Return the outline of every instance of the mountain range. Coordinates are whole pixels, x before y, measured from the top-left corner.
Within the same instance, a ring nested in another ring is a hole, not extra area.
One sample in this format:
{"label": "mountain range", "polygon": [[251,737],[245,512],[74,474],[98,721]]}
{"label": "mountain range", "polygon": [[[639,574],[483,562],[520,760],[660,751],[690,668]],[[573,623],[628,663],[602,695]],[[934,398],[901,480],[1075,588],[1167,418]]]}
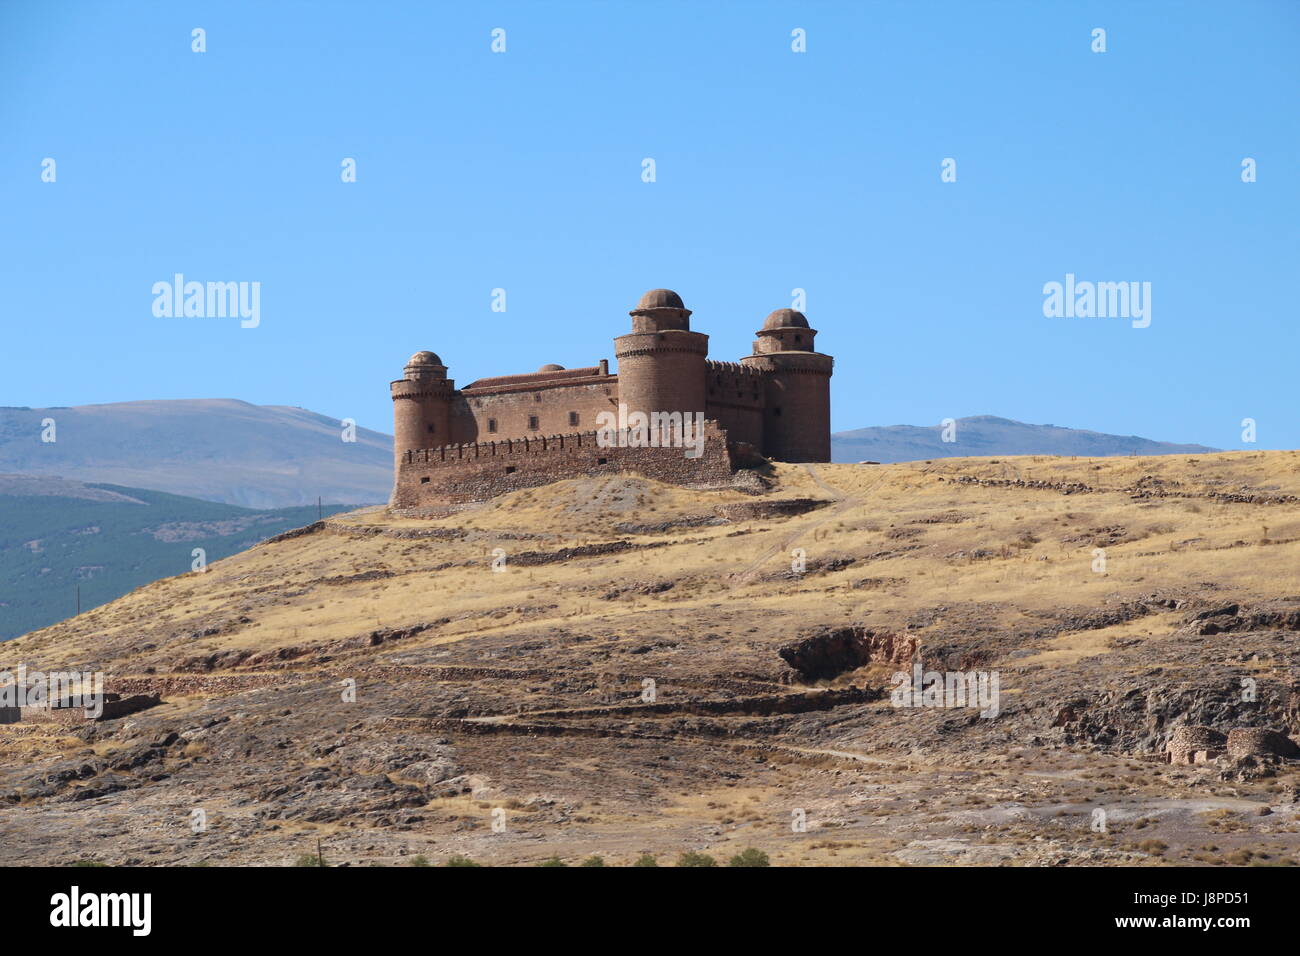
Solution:
{"label": "mountain range", "polygon": [[944,425],[925,426],[899,425],[870,427],[832,434],[832,462],[847,463],[866,460],[887,463],[954,457],[1033,455],[1053,455],[1087,457],[1106,457],[1134,455],[1201,454],[1219,450],[1198,444],[1177,444],[1133,436],[1121,436],[1048,424],[1036,425],[988,415],[957,418],[948,432],[953,441],[945,441]]}
{"label": "mountain range", "polygon": [[255,508],[279,508],[324,503],[363,504],[386,502],[392,489],[392,438],[381,433],[356,427],[354,441],[346,441],[343,422],[297,407],[255,405],[230,398],[146,401],[47,408],[0,407],[0,473],[56,476],[88,483],[107,483],[153,489],[183,496]]}

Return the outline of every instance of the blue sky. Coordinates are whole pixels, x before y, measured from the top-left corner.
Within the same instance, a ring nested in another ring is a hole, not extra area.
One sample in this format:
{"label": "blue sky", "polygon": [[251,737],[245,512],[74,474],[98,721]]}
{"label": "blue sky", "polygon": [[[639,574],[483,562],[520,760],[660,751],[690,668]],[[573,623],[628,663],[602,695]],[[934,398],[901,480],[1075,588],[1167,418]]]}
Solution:
{"label": "blue sky", "polygon": [[[45,406],[160,398],[224,397],[298,406],[391,431],[387,384],[416,349],[438,351],[457,380],[608,359],[641,291],[662,285],[680,291],[718,359],[744,356],[762,319],[802,287],[821,348],[837,357],[831,395],[836,430],[984,414],[1238,449],[1243,417],[1258,420],[1258,448],[1300,447],[1296,292],[1300,241],[1300,3],[438,3],[6,2],[0,4],[0,263],[5,308],[0,404]],[[155,318],[151,286],[180,272],[194,280],[261,282],[261,325],[251,330],[228,318]],[[1070,273],[1082,280],[1151,282],[1151,326],[1137,330],[1125,319],[1043,317],[1043,285]],[[1258,182],[1241,182],[1242,158],[1257,160]],[[340,163],[355,157],[358,182],[341,183]],[[957,159],[957,183],[940,182],[940,163]],[[191,52],[192,28],[206,29],[207,53]],[[492,289],[506,288],[508,311],[490,311]],[[792,29],[806,30],[807,53],[791,52]],[[43,158],[56,159],[57,182],[41,182]],[[506,53],[490,52],[495,27],[506,29]],[[641,182],[644,157],[656,160],[657,182]],[[1106,29],[1106,53],[1090,50],[1095,27]]]}

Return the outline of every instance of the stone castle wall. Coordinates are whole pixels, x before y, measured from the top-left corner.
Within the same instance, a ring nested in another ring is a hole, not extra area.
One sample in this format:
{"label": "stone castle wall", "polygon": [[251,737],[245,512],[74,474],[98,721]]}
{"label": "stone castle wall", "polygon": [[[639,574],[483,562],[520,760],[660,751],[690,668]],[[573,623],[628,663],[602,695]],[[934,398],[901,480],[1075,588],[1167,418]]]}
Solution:
{"label": "stone castle wall", "polygon": [[715,486],[731,483],[734,462],[725,432],[714,422],[705,422],[703,455],[690,459],[682,447],[602,447],[595,431],[455,445],[405,452],[400,460],[392,507],[412,511],[485,500],[507,492],[541,485],[566,478],[633,471],[662,481],[689,486]]}
{"label": "stone castle wall", "polygon": [[716,420],[726,429],[731,440],[750,444],[756,449],[764,448],[763,413],[765,405],[766,382],[762,372],[737,363],[714,361],[707,361],[706,366],[706,417]]}

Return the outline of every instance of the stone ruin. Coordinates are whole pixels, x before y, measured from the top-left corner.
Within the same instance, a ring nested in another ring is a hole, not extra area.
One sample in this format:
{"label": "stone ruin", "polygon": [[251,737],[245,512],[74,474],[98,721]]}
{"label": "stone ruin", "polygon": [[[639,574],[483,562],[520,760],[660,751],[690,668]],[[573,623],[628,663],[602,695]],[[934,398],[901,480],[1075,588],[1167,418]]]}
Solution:
{"label": "stone ruin", "polygon": [[87,721],[99,721],[120,718],[161,704],[161,696],[154,694],[137,694],[124,697],[117,693],[103,693],[102,713],[94,717],[88,715],[83,704],[79,701],[55,700],[37,705],[0,707],[0,724],[29,723],[50,723],[71,726]]}
{"label": "stone ruin", "polygon": [[1226,734],[1206,726],[1180,726],[1175,729],[1166,745],[1165,754],[1171,764],[1189,765],[1210,763],[1225,755],[1234,762],[1249,758],[1287,758],[1300,757],[1300,746],[1284,734],[1276,731],[1258,728],[1233,728]]}
{"label": "stone ruin", "polygon": [[1234,728],[1227,734],[1227,746],[1228,754],[1234,761],[1249,756],[1274,756],[1286,758],[1300,756],[1300,747],[1290,738],[1279,732],[1258,728]]}
{"label": "stone ruin", "polygon": [[1197,726],[1182,726],[1175,729],[1166,746],[1166,753],[1170,764],[1184,764],[1207,763],[1222,755],[1227,749],[1227,738],[1224,734],[1209,727]]}

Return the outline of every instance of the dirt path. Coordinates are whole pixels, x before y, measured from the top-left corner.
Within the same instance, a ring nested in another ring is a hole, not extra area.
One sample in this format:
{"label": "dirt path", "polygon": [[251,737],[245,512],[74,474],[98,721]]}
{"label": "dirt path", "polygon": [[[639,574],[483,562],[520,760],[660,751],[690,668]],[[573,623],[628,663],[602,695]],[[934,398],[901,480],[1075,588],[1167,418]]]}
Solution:
{"label": "dirt path", "polygon": [[[788,552],[802,539],[810,533],[838,518],[845,512],[862,503],[862,498],[846,495],[840,490],[825,482],[813,464],[802,465],[819,488],[831,496],[836,503],[827,513],[793,531],[776,544],[763,551],[760,556],[743,570],[732,575],[729,586],[732,591],[753,581],[766,563],[779,554]],[[884,475],[868,486],[868,491],[881,481]]]}

